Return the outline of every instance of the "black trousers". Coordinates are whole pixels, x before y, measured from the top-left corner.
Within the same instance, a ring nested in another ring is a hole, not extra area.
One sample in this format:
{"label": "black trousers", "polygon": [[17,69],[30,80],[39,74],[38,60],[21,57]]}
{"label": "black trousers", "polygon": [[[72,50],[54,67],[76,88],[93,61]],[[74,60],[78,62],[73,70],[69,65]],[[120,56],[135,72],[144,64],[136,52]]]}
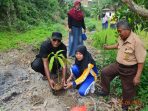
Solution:
{"label": "black trousers", "polygon": [[[31,64],[32,69],[35,71],[40,73],[44,76],[47,76],[45,74],[44,65],[43,67],[43,62],[42,58],[36,58]],[[61,67],[59,63],[55,61],[53,64],[53,67],[51,71],[49,72],[52,74],[56,74],[57,72],[60,68]]]}

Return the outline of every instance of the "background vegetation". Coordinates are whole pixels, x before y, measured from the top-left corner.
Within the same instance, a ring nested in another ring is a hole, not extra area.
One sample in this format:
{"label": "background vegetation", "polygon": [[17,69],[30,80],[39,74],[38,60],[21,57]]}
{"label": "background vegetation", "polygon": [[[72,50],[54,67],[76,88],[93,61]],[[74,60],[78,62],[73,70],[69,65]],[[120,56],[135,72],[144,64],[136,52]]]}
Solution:
{"label": "background vegetation", "polygon": [[64,19],[66,15],[65,13],[66,7],[67,9],[65,2],[63,2],[56,0],[44,0],[40,1],[36,0],[1,0],[0,3],[0,29],[7,30],[13,31],[11,30],[24,31],[30,29],[34,26],[36,26],[40,24],[40,23],[44,23],[49,24],[52,22],[53,23],[62,21],[61,20],[61,18]]}
{"label": "background vegetation", "polygon": [[48,38],[50,38],[51,33],[54,31],[59,31],[64,35],[62,36],[67,36],[67,32],[65,32],[65,26],[57,23],[58,24],[50,24],[50,26],[46,25],[41,25],[37,27],[34,27],[34,28],[23,33],[16,32],[12,31],[14,32],[3,31],[5,32],[0,32],[0,51],[7,51],[7,50],[16,48],[20,49],[23,45],[23,44],[27,44],[32,46],[36,48],[37,49],[39,49],[41,43]]}

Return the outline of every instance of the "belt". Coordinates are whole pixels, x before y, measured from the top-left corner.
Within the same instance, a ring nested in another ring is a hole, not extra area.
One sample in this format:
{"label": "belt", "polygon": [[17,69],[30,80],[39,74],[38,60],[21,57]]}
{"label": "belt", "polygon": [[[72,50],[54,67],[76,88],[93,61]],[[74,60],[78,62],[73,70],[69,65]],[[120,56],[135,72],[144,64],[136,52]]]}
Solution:
{"label": "belt", "polygon": [[137,67],[137,64],[131,65],[124,65],[117,62],[119,66],[119,67],[126,68],[132,68]]}

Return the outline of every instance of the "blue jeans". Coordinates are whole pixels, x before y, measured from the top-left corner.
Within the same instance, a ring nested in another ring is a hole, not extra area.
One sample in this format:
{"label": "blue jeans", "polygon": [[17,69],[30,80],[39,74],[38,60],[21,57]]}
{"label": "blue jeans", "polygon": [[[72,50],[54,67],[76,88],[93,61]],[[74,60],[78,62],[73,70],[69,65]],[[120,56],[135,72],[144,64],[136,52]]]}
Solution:
{"label": "blue jeans", "polygon": [[72,30],[72,32],[69,32],[69,39],[68,48],[69,56],[75,56],[75,52],[77,48],[78,45],[83,45],[83,41],[81,36],[82,34],[82,28],[80,27],[74,27],[73,25]]}
{"label": "blue jeans", "polygon": [[108,27],[108,22],[104,22],[106,23],[102,23],[102,29],[107,29]]}

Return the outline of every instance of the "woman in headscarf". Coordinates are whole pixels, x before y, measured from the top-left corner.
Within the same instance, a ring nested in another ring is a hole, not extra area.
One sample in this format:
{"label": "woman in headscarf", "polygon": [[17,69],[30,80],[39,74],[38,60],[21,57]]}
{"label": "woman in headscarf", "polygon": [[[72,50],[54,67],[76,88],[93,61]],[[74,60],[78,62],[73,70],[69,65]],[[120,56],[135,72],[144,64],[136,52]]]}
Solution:
{"label": "woman in headscarf", "polygon": [[[95,62],[90,53],[89,53],[84,45],[80,45],[80,47],[79,45],[76,51],[75,58],[75,63],[71,68],[71,74],[69,78],[67,79],[67,83],[65,89],[67,89],[71,87],[71,86],[75,87],[79,85],[79,94],[82,96],[84,96],[88,94],[89,92],[94,93],[95,89],[95,83],[97,79],[98,71],[96,67],[96,66]],[[72,80],[71,82],[73,76],[77,79],[73,81]]]}
{"label": "woman in headscarf", "polygon": [[82,37],[81,36],[82,32],[82,28],[83,28],[85,33],[86,29],[84,21],[84,17],[83,13],[80,8],[81,8],[81,4],[80,1],[76,1],[74,2],[74,6],[73,8],[69,10],[68,15],[68,19],[69,35],[69,43],[68,48],[69,52],[69,56],[74,57],[76,49],[78,45],[82,45],[83,43]]}

